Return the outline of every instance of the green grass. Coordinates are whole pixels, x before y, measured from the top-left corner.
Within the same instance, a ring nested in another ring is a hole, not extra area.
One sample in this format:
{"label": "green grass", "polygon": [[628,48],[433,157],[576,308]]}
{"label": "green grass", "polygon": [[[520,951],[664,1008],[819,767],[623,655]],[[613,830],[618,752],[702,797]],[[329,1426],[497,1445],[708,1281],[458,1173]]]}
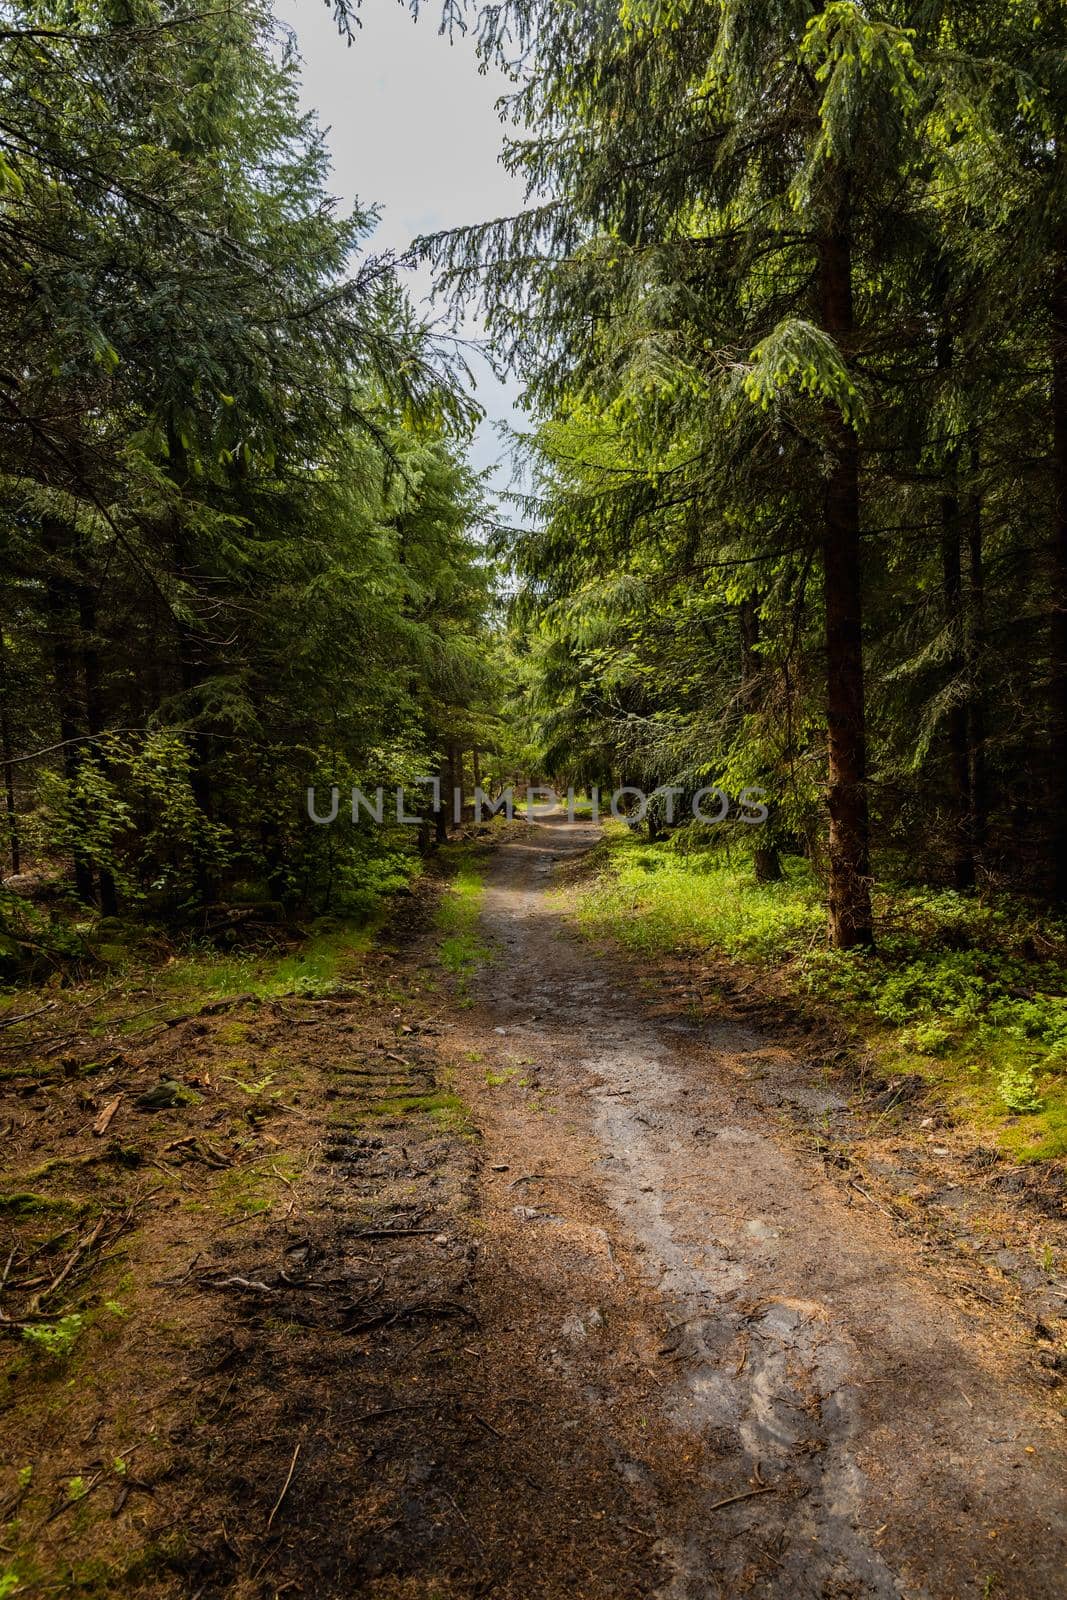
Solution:
{"label": "green grass", "polygon": [[[566,813],[573,809],[574,820],[591,820],[593,814],[591,797],[576,793],[573,808],[569,809],[566,791],[557,792],[558,807],[561,812]],[[516,790],[513,811],[514,817],[526,820],[529,809],[525,796],[525,790]],[[533,814],[535,818],[545,806],[544,796],[534,800]],[[603,815],[608,815],[608,796],[604,795],[601,798],[600,810]]]}
{"label": "green grass", "polygon": [[470,1112],[458,1094],[446,1089],[437,1089],[429,1092],[403,1094],[384,1098],[368,1107],[367,1115],[371,1117],[396,1117],[425,1114],[449,1132],[466,1133],[470,1131]]}
{"label": "green grass", "polygon": [[438,934],[438,955],[443,966],[463,982],[478,964],[489,957],[490,952],[479,932],[479,921],[484,890],[483,874],[476,862],[468,858],[461,858],[454,876],[442,896],[436,912],[435,923]]}
{"label": "green grass", "polygon": [[353,959],[367,952],[373,941],[373,929],[367,926],[345,927],[313,935],[295,951],[280,957],[255,954],[240,956],[221,956],[206,950],[193,952],[170,963],[159,974],[160,985],[169,990],[219,996],[247,993],[266,1000],[290,994],[327,995],[342,984],[345,971]]}
{"label": "green grass", "polygon": [[1067,929],[1010,900],[990,901],[946,891],[883,888],[876,896],[877,953],[837,952],[827,949],[822,888],[803,859],[787,859],[782,883],[756,886],[748,858],[732,861],[715,852],[682,854],[668,842],[650,846],[628,832],[612,829],[597,851],[598,872],[576,912],[579,927],[595,938],[613,938],[641,954],[700,953],[751,962],[775,972],[797,995],[814,997],[860,1028],[887,1071],[921,1073],[944,1103],[1020,1161],[1067,1156]]}

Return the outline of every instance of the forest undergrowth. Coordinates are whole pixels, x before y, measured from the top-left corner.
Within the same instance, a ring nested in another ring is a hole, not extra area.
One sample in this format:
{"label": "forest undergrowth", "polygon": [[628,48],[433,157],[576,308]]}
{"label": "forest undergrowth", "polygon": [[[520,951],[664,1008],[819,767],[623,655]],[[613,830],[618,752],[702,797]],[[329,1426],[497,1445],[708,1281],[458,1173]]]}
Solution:
{"label": "forest undergrowth", "polygon": [[890,1076],[919,1075],[931,1097],[1018,1161],[1067,1157],[1067,928],[1018,900],[882,882],[875,891],[876,952],[834,951],[826,943],[824,890],[806,859],[786,856],[780,883],[755,884],[749,860],[712,848],[680,849],[680,839],[649,843],[620,824],[609,827],[592,860],[594,873],[576,909],[577,922],[590,936],[616,938],[627,948],[656,956],[686,952],[743,963],[785,996],[834,1014]]}

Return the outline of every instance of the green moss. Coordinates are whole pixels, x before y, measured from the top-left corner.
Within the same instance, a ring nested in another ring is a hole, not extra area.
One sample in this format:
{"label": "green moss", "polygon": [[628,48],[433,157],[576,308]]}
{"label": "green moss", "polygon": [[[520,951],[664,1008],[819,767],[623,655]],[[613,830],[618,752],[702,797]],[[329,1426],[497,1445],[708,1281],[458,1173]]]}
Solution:
{"label": "green moss", "polygon": [[493,1088],[507,1085],[518,1079],[518,1068],[506,1068],[498,1072],[487,1070],[485,1074],[486,1087]]}
{"label": "green moss", "polygon": [[216,1028],[213,1037],[213,1043],[218,1046],[241,1044],[247,1039],[250,1030],[248,1024],[237,1021],[227,1021]]}
{"label": "green moss", "polygon": [[292,1157],[285,1154],[275,1154],[265,1161],[246,1168],[231,1169],[220,1175],[213,1192],[213,1205],[226,1216],[252,1216],[266,1214],[283,1187],[290,1186],[297,1169]]}
{"label": "green moss", "polygon": [[470,1115],[468,1109],[460,1097],[452,1091],[439,1089],[431,1092],[418,1094],[406,1094],[384,1098],[369,1105],[366,1112],[368,1117],[400,1117],[418,1115],[426,1115],[450,1131],[464,1133],[470,1132]]}
{"label": "green moss", "polygon": [[70,1200],[62,1197],[55,1198],[28,1191],[18,1191],[0,1195],[0,1214],[19,1217],[61,1213],[72,1213],[85,1208]]}

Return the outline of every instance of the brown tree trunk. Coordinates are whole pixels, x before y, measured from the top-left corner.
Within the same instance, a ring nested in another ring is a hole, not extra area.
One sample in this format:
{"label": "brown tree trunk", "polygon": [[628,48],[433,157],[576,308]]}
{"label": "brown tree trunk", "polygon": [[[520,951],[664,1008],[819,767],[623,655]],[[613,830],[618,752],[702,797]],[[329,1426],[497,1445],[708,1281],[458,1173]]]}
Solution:
{"label": "brown tree trunk", "polygon": [[3,680],[0,684],[0,750],[4,764],[5,799],[12,875],[20,873],[20,840],[15,799],[13,757],[10,723],[8,712],[8,698],[11,688],[7,673],[6,647],[0,631],[0,672]]}
{"label": "brown tree trunk", "polygon": [[[210,673],[204,657],[204,641],[193,624],[181,613],[174,616],[176,634],[178,674],[183,693],[192,703],[193,693]],[[215,808],[207,766],[212,742],[209,736],[194,729],[190,741],[189,782],[197,809],[209,820],[213,819]],[[197,578],[180,508],[175,508],[171,517],[171,532],[175,570],[178,577],[191,584]],[[173,424],[167,423],[170,475],[176,486],[183,491],[189,479],[187,453]],[[196,861],[197,892],[201,903],[204,907],[218,897],[217,876],[202,857]]]}
{"label": "brown tree trunk", "polygon": [[434,822],[435,842],[440,845],[446,843],[448,838],[448,820],[450,815],[452,802],[452,767],[449,753],[442,759],[439,770],[440,802],[434,814]]}
{"label": "brown tree trunk", "polygon": [[5,709],[0,714],[0,746],[3,756],[5,772],[5,802],[8,825],[11,871],[13,875],[19,874],[21,864],[20,843],[14,787],[11,738],[9,720]]}
{"label": "brown tree trunk", "polygon": [[984,639],[985,611],[982,511],[978,482],[979,452],[976,440],[972,445],[971,464],[972,483],[967,496],[967,512],[968,591],[964,648],[968,690],[967,721],[970,809],[969,828],[972,862],[980,859],[985,846],[988,812],[988,783],[985,744],[985,708],[981,677],[981,657]]}
{"label": "brown tree trunk", "polygon": [[[106,725],[102,694],[100,665],[96,631],[97,619],[95,595],[84,577],[78,584],[78,598],[80,633],[80,651],[85,689],[86,711],[86,726],[92,742],[104,732]],[[99,904],[104,916],[114,916],[117,911],[116,887],[112,871],[98,865]],[[97,744],[91,742],[86,759],[103,763],[103,759]]]}
{"label": "brown tree trunk", "polygon": [[[76,613],[75,585],[63,570],[63,564],[69,557],[67,529],[58,520],[47,517],[42,520],[42,540],[50,559],[50,569],[46,577],[45,590],[51,642],[57,716],[65,777],[72,786],[76,783],[84,751],[83,709],[77,679],[77,656],[72,643]],[[72,853],[75,894],[86,904],[95,904],[94,879],[91,864],[75,846]]]}
{"label": "brown tree trunk", "polygon": [[[1054,511],[1052,547],[1052,606],[1050,652],[1053,811],[1052,820],[1053,888],[1057,901],[1067,901],[1067,234],[1059,240],[1052,295],[1052,409],[1053,417],[1052,464]],[[1062,147],[1057,155],[1057,168],[1065,161]]]}
{"label": "brown tree trunk", "polygon": [[962,891],[974,885],[974,862],[971,837],[972,810],[966,700],[960,688],[964,667],[962,651],[963,599],[960,527],[960,503],[956,493],[946,493],[941,500],[942,529],[941,542],[945,624],[952,636],[948,665],[949,680],[956,686],[947,717],[947,735],[951,816],[950,820],[953,887]]}
{"label": "brown tree trunk", "polygon": [[[952,696],[948,711],[946,730],[948,763],[950,848],[952,883],[957,890],[966,890],[974,885],[974,863],[971,836],[971,809],[967,698],[964,688],[964,611],[961,539],[961,510],[958,486],[959,451],[953,447],[944,466],[945,486],[940,500],[943,619],[949,638],[947,680]],[[939,371],[948,372],[953,364],[953,341],[948,331],[942,331],[937,342],[936,360]]]}
{"label": "brown tree trunk", "polygon": [[[845,949],[874,943],[871,905],[860,552],[859,447],[855,429],[834,404],[828,407],[835,461],[824,494],[823,560],[827,683],[829,851],[829,936],[833,947]],[[834,336],[847,356],[853,325],[850,222],[847,198],[841,197],[833,231],[820,244],[819,274],[823,327]]]}
{"label": "brown tree trunk", "polygon": [[[740,604],[739,613],[742,644],[742,702],[746,712],[754,710],[759,681],[760,661],[757,649],[760,638],[760,602],[751,596]],[[773,794],[770,798],[768,821],[759,825],[759,842],[753,846],[753,864],[755,881],[760,884],[782,881],[783,874],[780,857],[773,831],[774,799]]]}

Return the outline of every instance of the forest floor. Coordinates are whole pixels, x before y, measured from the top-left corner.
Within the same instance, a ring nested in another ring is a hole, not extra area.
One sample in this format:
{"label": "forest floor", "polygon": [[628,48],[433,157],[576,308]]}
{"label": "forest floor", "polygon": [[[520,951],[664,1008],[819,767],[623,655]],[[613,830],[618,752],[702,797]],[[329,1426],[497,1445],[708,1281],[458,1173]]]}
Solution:
{"label": "forest floor", "polygon": [[1063,1331],[1067,1286],[1054,1275],[1066,1241],[1055,1173],[1015,1167],[852,1067],[833,1031],[794,1017],[729,971],[685,959],[655,964],[590,944],[570,924],[594,827],[550,818],[484,853],[434,915],[434,890],[407,899],[375,946],[353,945],[328,993],[257,981],[244,993],[104,997],[33,998],[1,1019],[0,1119],[7,1168],[0,1197],[0,1297],[8,1355],[0,1398],[0,1596],[366,1596],[373,1600],[710,1600],[714,1597],[1062,1596],[1067,1559]]}

